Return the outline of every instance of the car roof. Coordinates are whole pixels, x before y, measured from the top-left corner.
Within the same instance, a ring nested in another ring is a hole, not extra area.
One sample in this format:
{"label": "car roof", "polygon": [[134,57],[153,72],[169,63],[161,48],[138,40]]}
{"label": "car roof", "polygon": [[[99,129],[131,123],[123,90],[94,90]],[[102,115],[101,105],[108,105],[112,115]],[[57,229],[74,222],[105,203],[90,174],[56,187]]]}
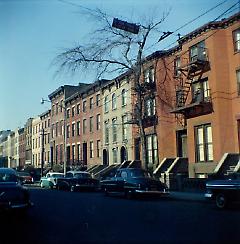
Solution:
{"label": "car roof", "polygon": [[0,173],[6,173],[10,174],[9,173],[17,175],[15,174],[17,174],[15,170],[11,168],[0,168]]}
{"label": "car roof", "polygon": [[67,173],[78,174],[76,173],[89,174],[91,173],[84,171],[68,171]]}
{"label": "car roof", "polygon": [[57,172],[49,172],[46,174],[54,175],[55,174],[59,174],[63,175],[63,173]]}

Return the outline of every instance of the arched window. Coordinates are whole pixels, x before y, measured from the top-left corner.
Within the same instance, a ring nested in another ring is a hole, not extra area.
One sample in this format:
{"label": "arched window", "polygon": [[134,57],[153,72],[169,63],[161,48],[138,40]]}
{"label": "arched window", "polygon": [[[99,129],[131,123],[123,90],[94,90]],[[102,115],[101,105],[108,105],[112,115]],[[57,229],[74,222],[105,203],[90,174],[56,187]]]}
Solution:
{"label": "arched window", "polygon": [[105,113],[109,112],[109,101],[108,96],[109,95],[105,96],[104,101],[104,111]]}
{"label": "arched window", "polygon": [[116,95],[115,92],[112,96],[112,110],[115,110],[117,108],[117,104]]}
{"label": "arched window", "polygon": [[122,106],[126,106],[127,104],[127,92],[124,88],[122,91]]}

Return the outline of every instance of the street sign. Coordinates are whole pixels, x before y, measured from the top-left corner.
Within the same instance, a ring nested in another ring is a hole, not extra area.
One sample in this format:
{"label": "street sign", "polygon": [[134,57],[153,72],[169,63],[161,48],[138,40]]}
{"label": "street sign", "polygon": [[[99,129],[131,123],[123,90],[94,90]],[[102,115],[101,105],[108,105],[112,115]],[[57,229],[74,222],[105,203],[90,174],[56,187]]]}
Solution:
{"label": "street sign", "polygon": [[141,26],[132,23],[128,23],[128,22],[120,20],[116,18],[113,19],[112,27],[114,27],[125,31],[130,32],[134,34],[138,34],[139,30],[139,27]]}

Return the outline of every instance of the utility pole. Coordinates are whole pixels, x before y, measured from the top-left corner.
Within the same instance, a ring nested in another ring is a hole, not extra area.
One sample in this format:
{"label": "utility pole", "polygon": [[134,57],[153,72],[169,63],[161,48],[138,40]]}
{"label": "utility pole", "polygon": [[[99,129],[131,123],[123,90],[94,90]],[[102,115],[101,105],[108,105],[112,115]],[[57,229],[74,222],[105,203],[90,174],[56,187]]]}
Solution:
{"label": "utility pole", "polygon": [[44,161],[44,155],[45,151],[44,142],[45,136],[44,129],[42,129],[42,134],[41,132],[42,138],[42,143],[41,158],[41,177],[43,177],[43,173]]}

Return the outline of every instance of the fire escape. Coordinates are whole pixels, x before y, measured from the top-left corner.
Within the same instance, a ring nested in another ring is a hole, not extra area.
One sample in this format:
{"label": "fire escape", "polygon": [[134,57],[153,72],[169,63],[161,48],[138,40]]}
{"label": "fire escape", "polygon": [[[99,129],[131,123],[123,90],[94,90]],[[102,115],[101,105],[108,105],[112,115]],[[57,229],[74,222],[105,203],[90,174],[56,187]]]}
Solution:
{"label": "fire escape", "polygon": [[[210,113],[212,112],[212,104],[210,96],[210,90],[208,87],[208,82],[207,77],[203,78],[202,77],[204,73],[210,70],[210,65],[208,60],[207,49],[203,46],[205,46],[203,41],[189,49],[188,53],[189,58],[182,58],[183,64],[175,67],[175,79],[177,79],[176,96],[176,101],[175,108],[170,112],[175,114],[178,124],[180,121],[182,126],[186,126],[186,120],[191,118]],[[190,98],[189,93],[193,94]]]}

